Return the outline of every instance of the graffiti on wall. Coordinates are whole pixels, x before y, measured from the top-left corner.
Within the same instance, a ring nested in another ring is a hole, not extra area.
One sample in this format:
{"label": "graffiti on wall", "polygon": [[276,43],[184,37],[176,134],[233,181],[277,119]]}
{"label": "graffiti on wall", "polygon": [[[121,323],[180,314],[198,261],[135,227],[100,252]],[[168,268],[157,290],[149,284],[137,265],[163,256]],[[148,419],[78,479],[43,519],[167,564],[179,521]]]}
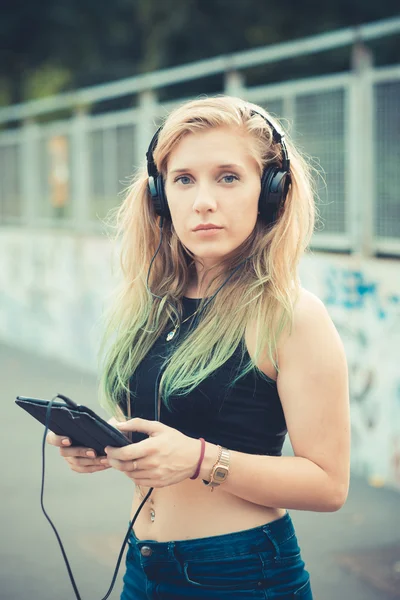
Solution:
{"label": "graffiti on wall", "polygon": [[400,373],[397,368],[400,343],[400,295],[390,289],[396,282],[380,276],[374,279],[362,271],[329,266],[325,271],[323,300],[331,314],[345,347],[348,360],[352,427],[352,462],[357,471],[371,478],[379,477],[383,480],[390,480],[400,486]]}
{"label": "graffiti on wall", "polygon": [[340,306],[347,310],[361,310],[370,309],[375,318],[379,320],[386,320],[393,312],[392,308],[400,306],[400,295],[391,293],[383,294],[377,281],[373,281],[367,278],[363,272],[356,270],[340,269],[333,267],[328,269],[326,280],[327,292],[325,298],[325,303],[329,309],[330,306]]}

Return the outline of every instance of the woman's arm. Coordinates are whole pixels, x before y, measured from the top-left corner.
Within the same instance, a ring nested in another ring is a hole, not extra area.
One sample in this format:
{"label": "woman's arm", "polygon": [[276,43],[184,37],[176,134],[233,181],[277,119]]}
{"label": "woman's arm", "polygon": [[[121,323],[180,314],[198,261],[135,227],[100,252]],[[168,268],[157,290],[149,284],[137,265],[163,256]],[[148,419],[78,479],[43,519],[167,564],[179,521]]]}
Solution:
{"label": "woman's arm", "polygon": [[[277,384],[295,457],[276,457],[252,455],[231,451],[231,464],[229,476],[221,486],[224,490],[254,503],[271,507],[318,511],[336,511],[343,505],[347,497],[349,484],[350,442],[350,427],[347,366],[343,345],[323,303],[311,293],[303,290],[294,310],[294,324],[291,336],[287,335],[280,346],[278,355],[280,368]],[[209,479],[209,475],[216,458],[216,446],[208,443],[200,475],[204,479]]]}

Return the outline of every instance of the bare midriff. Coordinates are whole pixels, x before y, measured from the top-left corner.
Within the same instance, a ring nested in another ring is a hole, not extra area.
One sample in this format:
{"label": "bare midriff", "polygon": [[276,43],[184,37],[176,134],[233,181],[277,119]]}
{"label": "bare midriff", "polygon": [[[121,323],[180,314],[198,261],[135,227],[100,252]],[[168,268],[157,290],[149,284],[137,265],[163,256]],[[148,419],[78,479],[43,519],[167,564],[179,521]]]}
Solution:
{"label": "bare midriff", "polygon": [[[187,479],[177,484],[163,488],[154,489],[151,496],[142,509],[133,528],[138,539],[145,540],[151,539],[159,542],[184,540],[225,534],[252,528],[262,525],[279,518],[286,513],[286,509],[271,508],[255,504],[224,491],[222,484],[212,491],[199,480],[194,481]],[[142,500],[136,488],[132,505],[131,516],[132,520]],[[148,488],[141,487],[144,495],[148,492]]]}

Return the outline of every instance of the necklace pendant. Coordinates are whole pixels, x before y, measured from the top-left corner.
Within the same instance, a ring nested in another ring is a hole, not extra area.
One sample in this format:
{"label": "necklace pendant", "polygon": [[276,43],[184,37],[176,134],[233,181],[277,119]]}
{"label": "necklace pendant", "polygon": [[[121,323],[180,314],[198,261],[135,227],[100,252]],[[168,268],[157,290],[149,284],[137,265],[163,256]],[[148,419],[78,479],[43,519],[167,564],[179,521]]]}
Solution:
{"label": "necklace pendant", "polygon": [[151,509],[150,512],[150,518],[151,522],[154,522],[155,520],[155,513],[154,509]]}
{"label": "necklace pendant", "polygon": [[166,341],[170,341],[174,338],[176,331],[176,329],[174,329],[174,330],[168,333],[166,337]]}

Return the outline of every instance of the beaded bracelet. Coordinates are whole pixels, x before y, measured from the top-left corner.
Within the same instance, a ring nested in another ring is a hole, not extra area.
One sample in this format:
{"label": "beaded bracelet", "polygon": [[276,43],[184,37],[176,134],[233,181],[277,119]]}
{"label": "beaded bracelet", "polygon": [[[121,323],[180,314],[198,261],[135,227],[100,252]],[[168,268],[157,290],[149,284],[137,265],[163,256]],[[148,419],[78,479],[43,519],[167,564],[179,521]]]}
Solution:
{"label": "beaded bracelet", "polygon": [[197,479],[199,475],[205,452],[205,441],[203,438],[199,438],[201,443],[201,451],[200,456],[195,473],[194,474],[190,479],[193,480]]}

